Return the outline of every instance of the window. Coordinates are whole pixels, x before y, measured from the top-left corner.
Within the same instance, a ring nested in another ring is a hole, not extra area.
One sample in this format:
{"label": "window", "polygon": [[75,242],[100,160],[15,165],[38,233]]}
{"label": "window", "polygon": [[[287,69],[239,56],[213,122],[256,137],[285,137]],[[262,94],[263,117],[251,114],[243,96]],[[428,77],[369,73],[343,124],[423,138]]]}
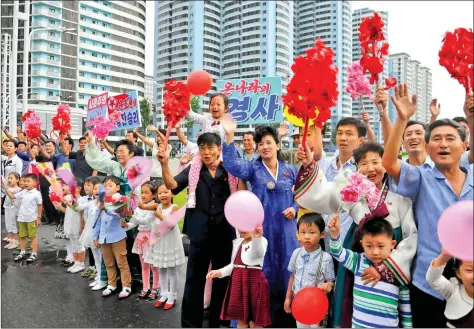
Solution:
{"label": "window", "polygon": [[49,24],[54,25],[56,24],[56,21],[54,20],[49,20]]}
{"label": "window", "polygon": [[50,13],[55,13],[55,9],[51,8],[49,8]]}
{"label": "window", "polygon": [[102,87],[102,91],[106,91],[106,87]]}
{"label": "window", "polygon": [[82,95],[79,95],[79,99],[84,99],[84,95],[80,94]]}
{"label": "window", "polygon": [[51,60],[55,60],[55,57],[52,55],[50,55],[49,58]]}
{"label": "window", "polygon": [[83,61],[80,62],[81,65],[85,66],[85,62]]}
{"label": "window", "polygon": [[94,20],[91,21],[93,22],[91,23],[96,24],[96,21]]}
{"label": "window", "polygon": [[107,24],[106,23],[102,23],[103,27],[107,27]]}
{"label": "window", "polygon": [[91,43],[94,45],[92,46],[97,46],[97,43],[95,42]]}
{"label": "window", "polygon": [[50,36],[55,37],[56,36],[55,32],[51,31],[49,33]]}
{"label": "window", "polygon": [[92,68],[97,68],[98,67],[97,64],[94,63],[92,66],[94,67]]}
{"label": "window", "polygon": [[55,47],[55,45],[51,43],[50,42],[49,47],[54,49]]}
{"label": "window", "polygon": [[102,55],[102,59],[106,59],[106,55]]}
{"label": "window", "polygon": [[54,96],[53,91],[48,91],[48,96]]}
{"label": "window", "polygon": [[103,80],[106,80],[106,77],[105,76],[101,76],[102,81]]}
{"label": "window", "polygon": [[107,13],[104,13],[102,14],[106,17],[108,17]]}
{"label": "window", "polygon": [[92,34],[95,35],[96,35],[96,31],[92,31]]}
{"label": "window", "polygon": [[81,18],[81,21],[86,21],[86,18],[83,16],[81,16],[80,20]]}
{"label": "window", "polygon": [[81,6],[82,11],[83,10],[86,10],[86,7],[85,6]]}
{"label": "window", "polygon": [[84,55],[85,55],[85,51],[83,50],[81,50],[81,54]]}
{"label": "window", "polygon": [[106,70],[107,68],[107,66],[106,65],[102,65],[102,69]]}
{"label": "window", "polygon": [[92,57],[97,57],[97,53],[92,53]]}
{"label": "window", "polygon": [[86,29],[84,28],[82,28],[82,32],[86,32]]}
{"label": "window", "polygon": [[84,83],[79,83],[79,87],[82,88],[84,88]]}
{"label": "window", "polygon": [[102,44],[102,48],[106,48],[105,44]]}
{"label": "window", "polygon": [[92,74],[92,78],[95,79],[97,79],[97,75],[96,74]]}
{"label": "window", "polygon": [[92,88],[93,90],[97,90],[97,86],[93,85]]}
{"label": "window", "polygon": [[104,34],[101,35],[105,38],[108,37]]}
{"label": "window", "polygon": [[98,14],[98,11],[97,10],[93,10],[94,15],[95,14]]}
{"label": "window", "polygon": [[84,76],[84,72],[80,72],[79,75],[80,76],[84,77],[82,76]]}
{"label": "window", "polygon": [[54,84],[54,80],[52,79],[48,79],[48,83],[50,84]]}

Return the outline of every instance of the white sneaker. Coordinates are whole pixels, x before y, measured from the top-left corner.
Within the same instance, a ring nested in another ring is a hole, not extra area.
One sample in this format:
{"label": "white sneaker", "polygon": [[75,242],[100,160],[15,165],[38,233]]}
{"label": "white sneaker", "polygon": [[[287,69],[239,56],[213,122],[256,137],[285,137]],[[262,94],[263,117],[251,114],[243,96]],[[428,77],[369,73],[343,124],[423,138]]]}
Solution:
{"label": "white sneaker", "polygon": [[14,240],[8,245],[9,246],[5,248],[11,250],[13,249],[15,249],[19,246],[19,242],[15,240]]}
{"label": "white sneaker", "polygon": [[74,270],[77,266],[76,262],[75,264],[68,268],[67,271],[68,272],[72,272],[70,271]]}
{"label": "white sneaker", "polygon": [[85,265],[83,264],[76,264],[72,267],[75,267],[69,272],[72,273],[77,273],[83,271],[85,269]]}
{"label": "white sneaker", "polygon": [[10,240],[6,241],[8,242],[4,247],[4,249],[9,249],[9,248],[14,242],[14,240]]}
{"label": "white sneaker", "polygon": [[6,237],[1,241],[8,242],[9,242],[10,239],[7,237]]}
{"label": "white sneaker", "polygon": [[108,284],[107,285],[107,281],[98,281],[98,285],[97,283],[92,289],[94,291],[102,290],[102,289],[106,288]]}
{"label": "white sneaker", "polygon": [[94,280],[93,282],[89,284],[89,288],[90,286],[91,288],[98,284],[99,284],[100,281]]}

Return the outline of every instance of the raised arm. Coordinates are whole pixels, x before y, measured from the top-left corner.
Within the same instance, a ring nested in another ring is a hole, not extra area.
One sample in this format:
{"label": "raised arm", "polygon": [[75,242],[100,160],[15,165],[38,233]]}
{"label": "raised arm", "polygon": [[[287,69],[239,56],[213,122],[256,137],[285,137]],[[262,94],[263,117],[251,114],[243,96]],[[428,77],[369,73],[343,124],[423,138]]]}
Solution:
{"label": "raised arm", "polygon": [[168,148],[165,152],[165,147],[163,143],[159,146],[157,157],[159,162],[161,163],[162,175],[163,180],[167,189],[172,190],[176,190],[174,189],[178,188],[178,184],[174,178],[169,167],[169,161],[170,148]]}
{"label": "raised arm", "polygon": [[178,138],[182,144],[186,146],[188,144],[188,140],[187,138],[182,131],[181,126],[179,123],[176,127],[176,133]]}
{"label": "raised arm", "polygon": [[108,143],[106,139],[105,139],[101,141],[102,147],[106,149],[111,155],[115,155],[115,151]]}
{"label": "raised arm", "polygon": [[3,133],[4,132],[6,137],[10,140],[15,140],[18,138],[16,138],[10,134],[7,128],[5,126],[3,129]]}
{"label": "raised arm", "polygon": [[388,113],[387,109],[388,99],[388,94],[383,87],[377,87],[375,102],[379,111],[380,118],[382,129],[382,134],[384,145],[387,145],[388,139],[390,135],[393,128]]}
{"label": "raised arm", "polygon": [[228,172],[234,176],[247,181],[253,176],[253,162],[248,161],[244,160],[238,155],[237,150],[233,142],[234,138],[234,134],[236,127],[236,121],[229,119],[225,119],[227,120],[222,120],[222,124],[226,133],[226,142],[223,146],[223,159],[224,167]]}
{"label": "raised arm", "polygon": [[467,119],[470,133],[469,136],[469,147],[470,149],[468,157],[471,164],[474,163],[474,95],[471,93],[470,95],[466,95],[466,98],[464,106],[464,112]]}
{"label": "raised arm", "polygon": [[330,254],[340,263],[349,270],[354,273],[357,269],[360,256],[359,254],[348,249],[342,247],[342,242],[340,238],[340,224],[339,215],[337,214],[332,216],[332,217],[328,223],[328,227],[330,231]]}
{"label": "raised arm", "polygon": [[429,124],[430,124],[436,121],[440,113],[441,109],[441,104],[437,104],[437,100],[436,98],[431,101],[430,106],[431,118]]}
{"label": "raised arm", "polygon": [[367,139],[370,141],[376,141],[375,134],[370,123],[370,117],[368,113],[367,112],[363,112],[362,115],[362,119],[367,129]]}
{"label": "raised arm", "polygon": [[191,110],[190,110],[187,115],[187,118],[195,123],[200,124],[198,125],[204,126],[206,123],[206,118],[205,114],[199,114]]}
{"label": "raised arm", "polygon": [[154,146],[154,142],[150,140],[138,132],[138,128],[135,128],[134,131],[137,134],[138,138],[151,148],[155,147]]}
{"label": "raised arm", "polygon": [[103,172],[107,174],[113,174],[117,171],[122,170],[121,165],[117,162],[114,161],[103,154],[99,150],[95,142],[95,138],[90,131],[86,135],[86,137],[88,142],[86,146],[85,152],[85,156],[86,160],[90,167],[100,172]]}
{"label": "raised arm", "polygon": [[392,131],[385,146],[382,163],[387,172],[398,182],[400,177],[401,162],[398,158],[400,144],[402,140],[403,134],[409,119],[416,111],[417,107],[417,99],[416,94],[412,95],[411,100],[408,90],[408,84],[401,84],[395,87],[395,95],[391,97],[392,101],[396,107],[398,116]]}
{"label": "raised arm", "polygon": [[432,288],[446,299],[450,298],[456,289],[456,285],[448,280],[443,276],[443,272],[447,263],[452,257],[447,252],[443,251],[438,257],[433,260],[428,270],[426,275],[426,279]]}

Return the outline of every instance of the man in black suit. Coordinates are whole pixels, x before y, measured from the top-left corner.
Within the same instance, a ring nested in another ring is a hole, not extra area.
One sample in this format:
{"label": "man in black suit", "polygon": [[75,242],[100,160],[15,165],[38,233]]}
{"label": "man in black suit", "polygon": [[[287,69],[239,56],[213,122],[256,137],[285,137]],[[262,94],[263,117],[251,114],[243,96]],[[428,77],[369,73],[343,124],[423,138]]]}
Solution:
{"label": "man in black suit", "polygon": [[[204,292],[206,277],[210,262],[213,270],[219,269],[229,264],[232,252],[232,241],[235,237],[235,230],[227,221],[224,214],[224,205],[230,194],[228,175],[222,164],[216,167],[211,166],[217,160],[221,152],[221,140],[218,135],[211,133],[204,133],[197,140],[200,155],[203,163],[196,191],[196,208],[186,210],[183,233],[187,234],[190,240],[185,289],[182,303],[181,320],[182,327],[202,327],[203,321],[203,310]],[[188,181],[190,166],[185,169],[174,178],[171,173],[168,165],[169,147],[166,153],[162,143],[158,155],[159,160],[162,166],[162,177],[167,188],[171,190],[175,196],[188,186]],[[215,328],[229,323],[220,320],[220,313],[228,282],[228,278],[213,281],[209,319],[209,327]]]}

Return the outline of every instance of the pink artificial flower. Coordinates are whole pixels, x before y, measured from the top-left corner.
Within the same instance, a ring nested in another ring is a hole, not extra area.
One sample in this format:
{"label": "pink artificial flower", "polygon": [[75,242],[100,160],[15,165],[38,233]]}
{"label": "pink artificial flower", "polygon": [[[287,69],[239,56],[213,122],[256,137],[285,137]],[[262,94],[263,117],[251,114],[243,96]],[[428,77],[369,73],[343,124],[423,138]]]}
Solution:
{"label": "pink artificial flower", "polygon": [[135,179],[137,176],[137,171],[135,166],[134,166],[128,170],[127,173],[127,179]]}
{"label": "pink artificial flower", "polygon": [[376,191],[377,189],[374,183],[370,181],[365,177],[363,178],[365,178],[361,183],[359,186],[363,195],[367,195],[372,191]]}
{"label": "pink artificial flower", "polygon": [[372,90],[372,86],[369,80],[364,73],[364,68],[361,66],[359,61],[355,61],[351,66],[347,68],[348,78],[348,82],[345,91],[350,94],[353,99],[357,99],[361,96],[365,95],[374,101]]}
{"label": "pink artificial flower", "polygon": [[370,209],[375,209],[375,207],[376,207],[380,197],[380,191],[376,188],[372,190],[371,189],[367,195],[366,193],[367,202]]}
{"label": "pink artificial flower", "polygon": [[359,186],[363,184],[364,180],[367,180],[367,178],[359,172],[354,172],[348,179],[348,185],[350,185]]}
{"label": "pink artificial flower", "polygon": [[343,201],[345,202],[354,203],[358,201],[360,197],[360,191],[358,187],[356,186],[351,185],[347,185],[342,189],[340,193]]}

